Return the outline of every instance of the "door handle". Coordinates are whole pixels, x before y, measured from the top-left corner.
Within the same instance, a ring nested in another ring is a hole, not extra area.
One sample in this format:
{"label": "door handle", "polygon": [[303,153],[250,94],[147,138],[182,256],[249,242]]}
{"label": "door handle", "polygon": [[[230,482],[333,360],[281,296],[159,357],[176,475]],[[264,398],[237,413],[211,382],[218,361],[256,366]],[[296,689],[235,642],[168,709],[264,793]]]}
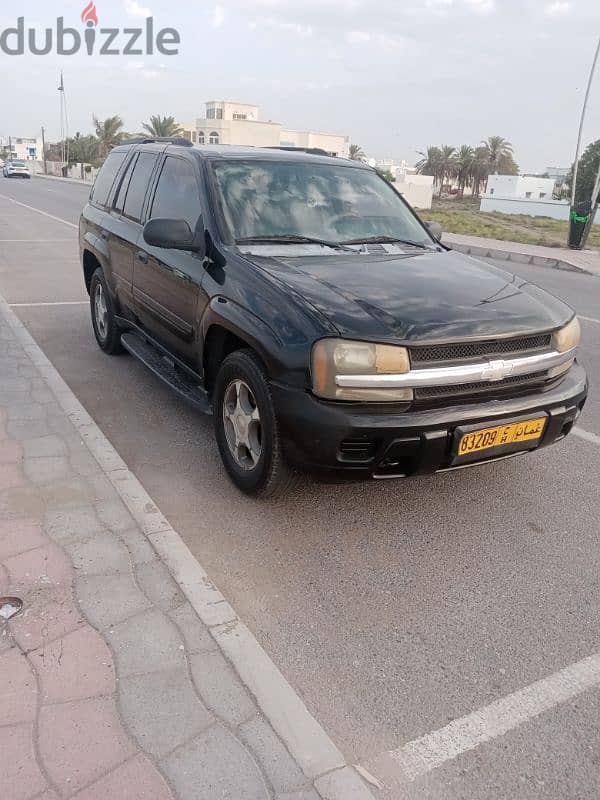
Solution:
{"label": "door handle", "polygon": [[137,253],[137,257],[139,261],[145,264],[148,264],[149,260],[149,256],[146,252],[142,251],[138,251]]}

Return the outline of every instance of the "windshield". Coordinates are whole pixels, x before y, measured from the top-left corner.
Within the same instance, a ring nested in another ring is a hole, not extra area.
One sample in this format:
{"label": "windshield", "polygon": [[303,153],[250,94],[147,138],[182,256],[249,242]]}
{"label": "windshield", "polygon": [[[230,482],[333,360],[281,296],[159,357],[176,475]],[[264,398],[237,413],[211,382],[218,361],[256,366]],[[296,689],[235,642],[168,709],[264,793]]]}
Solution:
{"label": "windshield", "polygon": [[389,185],[373,171],[349,166],[311,163],[225,161],[217,163],[214,168],[221,207],[232,239],[236,241],[267,237],[303,237],[330,242],[354,242],[383,237],[432,246],[434,243]]}
{"label": "windshield", "polygon": [[19,167],[24,167],[25,165],[24,161],[18,160],[14,160],[11,162],[12,166]]}

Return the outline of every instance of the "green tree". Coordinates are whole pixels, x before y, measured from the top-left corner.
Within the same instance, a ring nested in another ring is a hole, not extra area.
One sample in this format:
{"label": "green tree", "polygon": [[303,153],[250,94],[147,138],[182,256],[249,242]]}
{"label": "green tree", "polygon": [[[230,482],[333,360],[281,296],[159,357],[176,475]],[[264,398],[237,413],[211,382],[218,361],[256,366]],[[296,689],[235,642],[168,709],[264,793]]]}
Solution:
{"label": "green tree", "polygon": [[394,183],[396,179],[392,173],[389,169],[376,169],[377,173],[383,178],[390,183]]}
{"label": "green tree", "polygon": [[488,148],[481,146],[475,148],[471,171],[471,179],[474,197],[480,196],[481,188],[485,184],[490,173],[488,154]]}
{"label": "green tree", "polygon": [[509,167],[514,164],[513,157],[513,148],[511,143],[507,140],[500,136],[492,136],[481,143],[486,151],[489,168],[489,174],[495,174],[502,170],[503,166]]}
{"label": "green tree", "polygon": [[354,160],[361,161],[365,159],[366,155],[363,149],[360,145],[356,144],[350,144],[349,149],[349,159]]}
{"label": "green tree", "polygon": [[98,143],[99,157],[103,160],[111,149],[121,143],[125,135],[123,131],[123,122],[120,116],[116,115],[100,121],[96,116],[93,116],[93,122]]}
{"label": "green tree", "polygon": [[456,159],[455,154],[456,148],[448,145],[441,145],[440,150],[440,197],[443,190],[445,179],[451,179],[456,173]]}
{"label": "green tree", "polygon": [[469,145],[462,145],[457,151],[455,161],[455,167],[459,193],[464,194],[465,187],[471,184],[472,178],[473,164],[475,156],[475,150]]}
{"label": "green tree", "polygon": [[438,184],[441,172],[442,154],[440,148],[433,146],[428,146],[426,152],[418,151],[422,158],[416,165],[417,173],[430,176],[434,177],[434,184]]}
{"label": "green tree", "polygon": [[151,136],[156,137],[173,137],[180,136],[183,132],[182,127],[176,123],[174,116],[168,116],[152,115],[148,123],[143,123],[142,127],[145,132]]}
{"label": "green tree", "polygon": [[[591,197],[600,162],[600,139],[589,144],[580,158],[577,176],[576,197],[576,202],[591,200]],[[574,165],[574,163],[566,180],[570,195],[572,185]]]}
{"label": "green tree", "polygon": [[455,147],[447,145],[443,145],[439,147],[429,146],[425,152],[419,152],[423,157],[416,165],[417,172],[421,174],[434,176],[434,185],[439,186],[439,194],[441,195],[445,179],[452,177],[455,173]]}
{"label": "green tree", "polygon": [[82,136],[78,131],[76,135],[68,140],[69,163],[73,164],[78,163],[89,164],[93,165],[97,163],[99,154],[99,141],[95,136],[91,135]]}

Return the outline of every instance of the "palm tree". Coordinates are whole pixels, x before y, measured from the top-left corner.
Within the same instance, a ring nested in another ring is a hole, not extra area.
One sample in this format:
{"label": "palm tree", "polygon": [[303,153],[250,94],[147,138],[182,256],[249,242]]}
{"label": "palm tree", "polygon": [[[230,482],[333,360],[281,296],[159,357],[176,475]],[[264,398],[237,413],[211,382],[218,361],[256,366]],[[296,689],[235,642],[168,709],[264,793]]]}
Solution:
{"label": "palm tree", "polygon": [[474,149],[468,145],[462,145],[458,150],[456,154],[455,165],[459,193],[463,196],[465,187],[471,183],[474,157],[475,157]]}
{"label": "palm tree", "polygon": [[486,147],[480,146],[475,149],[471,172],[471,178],[473,186],[473,196],[479,196],[481,187],[487,180],[490,173],[488,151]]}
{"label": "palm tree", "polygon": [[181,135],[183,131],[182,127],[175,122],[174,116],[168,116],[152,115],[149,122],[142,125],[144,131],[154,137],[175,137]]}
{"label": "palm tree", "polygon": [[481,143],[486,151],[489,167],[490,174],[497,173],[502,163],[502,161],[510,157],[512,161],[513,149],[512,144],[507,140],[500,136],[492,136]]}
{"label": "palm tree", "polygon": [[349,159],[353,160],[362,161],[366,158],[366,154],[360,145],[356,144],[350,144],[349,149]]}
{"label": "palm tree", "polygon": [[440,149],[440,198],[442,193],[445,179],[453,177],[456,169],[455,152],[455,147],[446,145],[442,145]]}
{"label": "palm tree", "polygon": [[434,184],[438,184],[440,176],[441,162],[442,155],[440,148],[433,146],[429,146],[426,151],[427,152],[418,151],[423,158],[416,164],[416,169],[419,174],[431,176],[434,178]]}
{"label": "palm tree", "polygon": [[100,157],[104,158],[112,148],[120,144],[124,136],[123,129],[124,124],[121,118],[117,114],[102,121],[93,115],[93,123],[95,127],[96,136],[98,140]]}

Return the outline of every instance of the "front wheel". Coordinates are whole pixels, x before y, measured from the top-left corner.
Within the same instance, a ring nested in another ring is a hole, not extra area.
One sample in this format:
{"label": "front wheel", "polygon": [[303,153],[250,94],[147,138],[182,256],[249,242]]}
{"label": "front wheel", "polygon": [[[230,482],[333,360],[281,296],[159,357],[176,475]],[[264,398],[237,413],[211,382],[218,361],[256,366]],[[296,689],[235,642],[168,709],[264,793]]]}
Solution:
{"label": "front wheel", "polygon": [[90,304],[93,329],[98,344],[103,351],[110,355],[116,355],[123,351],[121,343],[121,332],[116,323],[112,301],[107,286],[105,277],[102,268],[96,268],[90,283]]}
{"label": "front wheel", "polygon": [[233,483],[245,493],[265,497],[283,493],[290,489],[296,482],[296,475],[285,462],[272,398],[264,369],[259,359],[250,349],[233,352],[224,361],[217,376],[214,392],[214,419],[216,439],[225,468]]}

